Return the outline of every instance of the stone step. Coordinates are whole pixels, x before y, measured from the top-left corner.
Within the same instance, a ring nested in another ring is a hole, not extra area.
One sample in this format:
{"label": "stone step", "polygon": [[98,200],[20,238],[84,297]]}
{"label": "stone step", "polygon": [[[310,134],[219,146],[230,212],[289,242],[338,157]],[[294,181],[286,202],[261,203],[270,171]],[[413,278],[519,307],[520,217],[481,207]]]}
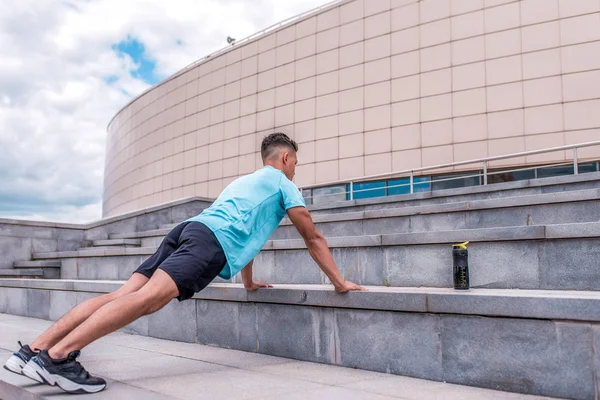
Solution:
{"label": "stone step", "polygon": [[162,230],[171,230],[177,226],[179,224],[177,223],[173,223],[171,224],[163,224],[159,225],[159,229]]}
{"label": "stone step", "polygon": [[[583,190],[571,191],[546,194],[539,194],[527,195],[497,199],[474,200],[440,204],[435,204],[420,206],[391,207],[383,209],[359,211],[331,214],[319,214],[312,219],[316,222],[331,222],[360,219],[373,219],[427,214],[450,213],[465,211],[487,210],[520,207],[583,202],[600,200],[600,189],[587,189]],[[287,218],[283,218],[282,224],[287,225],[291,225],[291,221]]]}
{"label": "stone step", "polygon": [[[455,290],[451,288],[365,286],[367,292],[352,292],[345,294],[335,293],[333,286],[324,284],[277,284],[272,288],[247,291],[242,284],[224,283],[211,283],[202,291],[192,297],[197,300],[211,300],[233,302],[245,302],[314,306],[355,309],[406,312],[427,312],[451,314],[511,317],[600,322],[600,292],[582,291],[573,291],[505,289],[485,289]],[[0,288],[18,288],[80,292],[108,293],[117,290],[125,280],[106,281],[70,279],[50,280],[34,280],[14,278],[0,279]],[[0,312],[7,311],[0,308]]]}
{"label": "stone step", "polygon": [[16,268],[10,269],[0,269],[0,277],[43,277],[44,273],[43,269],[27,268],[29,269],[14,269]]}
{"label": "stone step", "polygon": [[36,260],[58,259],[67,258],[80,258],[95,257],[114,256],[133,255],[131,256],[140,255],[151,255],[156,251],[157,247],[142,247],[130,248],[110,247],[105,249],[89,248],[84,248],[74,251],[52,252],[42,252],[33,254],[33,258]]}
{"label": "stone step", "polygon": [[107,248],[115,246],[128,247],[138,247],[141,245],[141,241],[138,239],[111,239],[109,240],[94,240],[92,246],[95,248],[103,247],[101,248]]}
{"label": "stone step", "polygon": [[159,237],[163,237],[167,235],[172,229],[163,228],[161,229],[150,230],[138,232],[128,232],[124,233],[112,234],[110,236],[111,239],[116,239],[135,238],[142,239],[146,238]]}
{"label": "stone step", "polygon": [[[548,204],[569,201],[581,201],[599,198],[598,186],[600,185],[600,172],[595,180],[592,176],[582,176],[587,179],[582,182],[580,177],[562,177],[541,179],[537,181],[557,181],[562,182],[567,178],[575,181],[558,186],[552,185],[547,187],[543,186],[523,187],[524,183],[518,182],[487,186],[456,189],[431,194],[423,193],[413,195],[393,196],[351,201],[329,205],[309,206],[309,209],[314,216],[315,222],[324,222],[328,219],[335,218],[335,214],[349,214],[360,213],[378,215],[377,210],[394,209],[398,216],[419,213],[435,213],[438,207],[442,213],[446,204],[461,205],[469,210],[469,205],[474,209],[483,209],[503,207],[503,199],[509,198],[506,207],[516,207],[522,199],[524,205],[545,204],[549,199]],[[179,224],[177,223],[159,225],[160,230],[170,230]],[[282,224],[290,224],[290,221],[286,218]],[[496,200],[486,204],[485,200]],[[516,185],[517,189],[509,190]],[[403,207],[408,210],[402,212]],[[452,205],[449,211],[453,211]]]}
{"label": "stone step", "polygon": [[21,261],[13,263],[13,268],[4,269],[0,269],[0,277],[11,277],[15,276],[20,277],[43,278],[48,279],[56,279],[60,277],[61,260],[34,260],[32,261]]}
{"label": "stone step", "polygon": [[81,250],[86,250],[90,249],[97,250],[110,250],[124,248],[138,248],[142,246],[123,245],[121,246],[112,245],[110,246],[100,246],[86,247],[82,247],[78,249]]}
{"label": "stone step", "polygon": [[45,260],[41,261],[22,261],[14,262],[13,265],[14,268],[60,268],[61,264],[60,260],[56,261],[49,261]]}
{"label": "stone step", "polygon": [[[469,258],[471,286],[481,288],[553,289],[560,290],[600,290],[600,259],[597,255],[597,243],[600,236],[600,223],[555,225],[500,228],[328,238],[328,243],[338,267],[345,278],[366,285],[449,287],[453,285],[451,244],[469,240]],[[156,247],[130,249],[88,250],[76,252],[36,253],[34,259],[72,259],[77,261],[63,260],[62,277],[85,279],[127,279],[136,268],[155,251]],[[303,240],[277,240],[268,242],[256,259],[254,270],[257,279],[279,284],[294,283],[310,284],[327,283],[327,278],[317,267],[307,251]],[[233,280],[240,281],[239,273]]]}
{"label": "stone step", "polygon": [[[492,199],[409,207],[315,215],[313,219],[318,229],[326,236],[351,236],[443,230],[485,228],[547,224],[594,222],[600,220],[600,189],[589,189],[584,190],[532,195],[500,199]],[[164,228],[142,232],[135,232],[111,235],[111,239],[128,237],[142,239],[142,246],[158,246],[163,237],[173,228]],[[270,239],[297,239],[301,236],[286,217]]]}
{"label": "stone step", "polygon": [[[554,224],[596,222],[600,220],[600,189],[589,189],[587,190],[497,199],[492,199],[409,207],[408,206],[385,209],[332,214],[315,215],[313,219],[318,229],[326,236],[347,236],[436,231],[442,230],[469,229]],[[274,233],[271,239],[297,239],[301,236],[287,217]]]}
{"label": "stone step", "polygon": [[[211,399],[264,398],[267,391],[271,392],[272,382],[276,379],[278,392],[285,393],[285,399],[305,399],[308,391],[312,399],[341,399],[385,399],[390,400],[399,398],[375,395],[383,384],[387,395],[393,396],[398,392],[415,394],[422,393],[443,393],[446,399],[511,400],[543,400],[537,396],[528,396],[494,390],[393,375],[318,363],[313,363],[204,345],[178,342],[115,332],[86,348],[81,361],[92,375],[101,375],[108,382],[108,394],[91,395],[91,399],[164,400],[197,398],[198,389],[189,384],[196,381],[199,385],[200,378],[211,382],[211,395],[202,397]],[[6,400],[69,399],[69,395],[64,393],[60,388],[33,384],[29,378],[8,372],[0,368],[0,391]],[[0,314],[6,347],[13,349],[12,337],[21,338],[38,335],[39,330],[50,326],[50,322],[29,317]],[[123,380],[123,370],[129,370],[130,365],[135,367],[136,379],[132,382]],[[239,382],[253,382],[251,385],[229,385],[231,375]],[[3,351],[0,355],[1,365],[12,353]],[[198,365],[202,370],[192,378],[190,370],[196,371]],[[168,384],[162,385],[155,377],[164,377]],[[299,369],[303,383],[299,383]],[[270,399],[283,397],[278,395]]]}
{"label": "stone step", "polygon": [[[469,237],[471,242],[541,239],[545,238],[546,225],[535,226],[458,230],[448,231],[418,232],[398,234],[329,237],[327,241],[330,248],[363,247],[392,246],[396,245],[417,244],[448,243],[452,242],[451,238],[458,240],[465,237]],[[44,252],[34,253],[33,258],[37,260],[82,257],[91,257],[133,255],[152,255],[158,247],[153,247],[127,248],[110,248],[106,249],[84,248],[77,251],[53,252]],[[303,239],[283,239],[281,240],[268,240],[262,250],[277,250],[306,249]],[[583,226],[594,227],[600,224],[593,223],[589,224],[567,224],[576,227]],[[595,228],[590,233],[595,236]],[[568,236],[571,231],[563,233]]]}
{"label": "stone step", "polygon": [[164,235],[147,237],[141,239],[142,245],[141,247],[157,247],[161,244],[164,239],[166,235],[167,234]]}
{"label": "stone step", "polygon": [[[590,173],[577,176],[565,176],[527,181],[522,181],[484,186],[454,189],[436,192],[407,195],[383,197],[322,205],[308,206],[316,222],[327,222],[327,219],[335,218],[334,214],[342,213],[351,215],[355,217],[355,213],[360,213],[378,215],[377,210],[393,208],[398,216],[418,213],[430,214],[445,211],[444,205],[450,204],[467,209],[471,206],[473,210],[478,210],[503,207],[502,199],[508,198],[512,199],[505,207],[516,207],[520,197],[524,197],[522,205],[544,204],[546,199],[551,199],[549,203],[598,199],[598,187],[600,183],[600,173]],[[159,229],[145,232],[130,233],[110,235],[115,238],[138,237],[148,237],[147,232],[153,235],[170,231],[179,223],[159,224]],[[282,225],[290,224],[289,220],[284,219]],[[402,213],[401,208],[407,208],[406,212]],[[568,195],[570,191],[580,193]],[[486,204],[485,200],[496,200]],[[448,209],[452,211],[452,205]]]}
{"label": "stone step", "polygon": [[454,189],[417,193],[410,195],[391,196],[340,202],[330,202],[323,204],[309,206],[311,213],[315,215],[388,208],[450,203],[465,201],[481,200],[539,194],[547,194],[574,190],[597,189],[600,184],[600,172],[582,174],[512,182]]}
{"label": "stone step", "polygon": [[[452,384],[330,365],[300,361],[288,358],[245,352],[217,347],[129,335],[122,332],[114,332],[86,349],[81,360],[92,375],[100,375],[107,381],[108,391],[89,397],[94,399],[165,400],[197,398],[198,389],[190,384],[203,378],[211,383],[209,399],[264,398],[267,392],[285,393],[285,399],[306,399],[307,391],[313,399],[376,399],[393,400],[399,397],[389,397],[400,391],[414,393],[443,393],[446,399],[511,400],[549,400],[536,396],[529,396],[470,386]],[[18,400],[69,399],[69,395],[64,393],[61,388],[33,384],[29,378],[8,372],[0,367],[0,392],[5,400]],[[12,338],[34,337],[42,329],[50,326],[50,322],[29,317],[0,314],[6,347],[13,349]],[[123,380],[123,372],[134,368],[136,379],[132,382]],[[0,355],[0,363],[4,363],[12,353],[3,351]],[[245,385],[229,384],[232,376],[239,382],[253,382]],[[380,396],[373,393],[383,393],[380,388],[383,383],[388,396]],[[163,377],[168,383],[163,385],[157,377]],[[300,369],[302,382],[298,378]],[[278,395],[270,399],[284,397]]]}
{"label": "stone step", "polygon": [[[273,288],[248,292],[241,285],[212,284],[190,300],[180,303],[175,300],[157,313],[147,316],[126,327],[127,332],[183,342],[196,343],[271,355],[434,380],[561,398],[593,399],[596,393],[595,372],[600,366],[600,359],[593,356],[600,333],[596,326],[600,319],[600,294],[596,292],[565,291],[472,289],[464,292],[449,289],[368,287],[368,292],[335,293],[330,285],[277,285]],[[123,283],[73,280],[50,281],[19,279],[0,279],[0,312],[55,320],[72,307],[94,296],[116,290]],[[154,345],[174,349],[163,342]],[[139,339],[132,337],[130,343],[138,343]],[[192,348],[187,348],[181,355],[188,354]]]}

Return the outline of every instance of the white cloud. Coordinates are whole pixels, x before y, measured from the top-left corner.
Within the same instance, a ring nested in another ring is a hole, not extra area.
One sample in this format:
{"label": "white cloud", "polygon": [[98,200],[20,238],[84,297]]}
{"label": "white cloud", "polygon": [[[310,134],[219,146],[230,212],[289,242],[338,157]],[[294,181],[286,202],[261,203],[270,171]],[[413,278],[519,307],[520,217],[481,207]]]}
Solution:
{"label": "white cloud", "polygon": [[[78,222],[100,219],[107,123],[130,98],[126,93],[138,94],[149,87],[147,83],[131,76],[129,71],[137,66],[130,57],[118,57],[112,46],[131,37],[144,44],[148,56],[156,62],[156,73],[166,76],[226,45],[225,37],[230,36],[241,39],[282,20],[326,3],[321,0],[180,0],[168,2],[161,0],[114,0],[74,1],[19,0],[3,3],[0,21],[0,139],[0,217]],[[108,84],[105,77],[117,77],[116,83]]]}

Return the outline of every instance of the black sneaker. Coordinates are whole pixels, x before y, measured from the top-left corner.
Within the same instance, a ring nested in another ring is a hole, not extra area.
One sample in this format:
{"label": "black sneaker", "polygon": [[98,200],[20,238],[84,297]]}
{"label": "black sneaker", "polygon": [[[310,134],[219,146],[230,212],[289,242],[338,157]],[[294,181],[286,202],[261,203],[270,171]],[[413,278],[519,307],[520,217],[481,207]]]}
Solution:
{"label": "black sneaker", "polygon": [[21,342],[18,342],[20,349],[11,356],[4,365],[4,369],[17,374],[23,375],[22,370],[32,357],[36,356],[39,353],[34,351],[27,345],[22,345]]}
{"label": "black sneaker", "polygon": [[103,390],[106,386],[106,381],[101,378],[91,376],[80,363],[75,360],[80,355],[79,351],[71,352],[66,358],[60,359],[52,359],[46,350],[42,350],[37,356],[33,357],[23,370],[24,374],[33,379],[36,375],[49,385],[53,386],[57,385],[66,392],[75,393],[94,393]]}

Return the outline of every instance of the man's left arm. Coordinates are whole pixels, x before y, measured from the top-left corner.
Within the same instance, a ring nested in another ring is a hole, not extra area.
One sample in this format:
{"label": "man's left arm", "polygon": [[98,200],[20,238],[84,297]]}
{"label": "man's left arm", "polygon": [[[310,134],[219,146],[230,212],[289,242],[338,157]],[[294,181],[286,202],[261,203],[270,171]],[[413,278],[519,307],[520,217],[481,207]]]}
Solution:
{"label": "man's left arm", "polygon": [[254,260],[252,260],[242,269],[241,273],[244,286],[247,290],[253,291],[263,287],[272,288],[273,286],[264,282],[260,281],[253,281],[253,274],[252,269]]}

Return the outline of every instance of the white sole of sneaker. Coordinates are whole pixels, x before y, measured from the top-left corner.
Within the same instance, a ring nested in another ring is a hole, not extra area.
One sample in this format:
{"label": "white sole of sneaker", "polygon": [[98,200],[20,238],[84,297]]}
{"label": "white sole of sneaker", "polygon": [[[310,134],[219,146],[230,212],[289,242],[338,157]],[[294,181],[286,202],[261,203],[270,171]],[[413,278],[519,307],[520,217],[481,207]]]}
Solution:
{"label": "white sole of sneaker", "polygon": [[102,391],[107,385],[82,385],[67,379],[59,375],[49,373],[48,371],[41,367],[35,362],[31,360],[23,369],[23,373],[30,377],[30,374],[39,376],[43,381],[51,386],[58,386],[63,390],[70,393],[84,392],[89,393],[94,393]]}
{"label": "white sole of sneaker", "polygon": [[5,369],[16,374],[23,375],[22,371],[24,367],[26,364],[21,358],[14,355],[12,355],[7,361],[4,366]]}
{"label": "white sole of sneaker", "polygon": [[43,379],[30,367],[27,367],[31,364],[33,364],[33,362],[29,361],[22,369],[22,374],[27,377],[39,383],[44,383]]}

